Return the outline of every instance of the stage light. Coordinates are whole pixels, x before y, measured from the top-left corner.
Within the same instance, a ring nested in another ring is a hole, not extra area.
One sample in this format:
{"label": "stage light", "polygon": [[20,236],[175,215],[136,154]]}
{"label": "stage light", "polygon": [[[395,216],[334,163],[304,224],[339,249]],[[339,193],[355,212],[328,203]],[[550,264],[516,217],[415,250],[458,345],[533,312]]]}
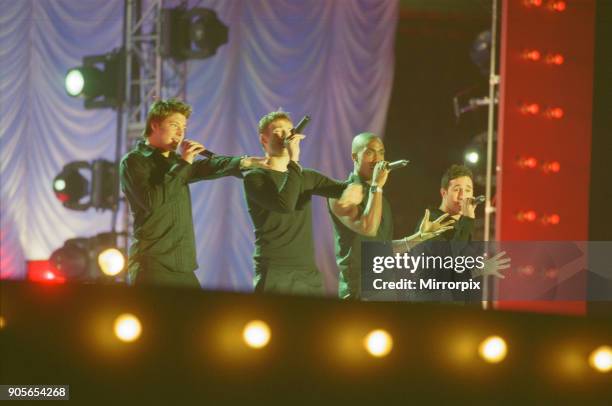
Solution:
{"label": "stage light", "polygon": [[545,111],[545,115],[547,118],[554,119],[559,119],[563,118],[564,114],[564,112],[562,108],[556,107],[554,108],[549,108]]}
{"label": "stage light", "polygon": [[532,222],[536,220],[537,216],[536,212],[532,210],[529,210],[525,211],[521,211],[517,213],[517,220],[521,222]]}
{"label": "stage light", "polygon": [[541,220],[544,225],[558,225],[560,222],[560,216],[557,214],[552,214],[548,215],[544,215]]}
{"label": "stage light", "polygon": [[524,103],[521,107],[520,109],[523,114],[530,115],[536,115],[538,114],[540,110],[540,106],[538,104],[534,103]]}
{"label": "stage light", "polygon": [[491,32],[488,30],[478,34],[472,45],[470,53],[470,57],[472,61],[479,69],[482,75],[488,77],[490,73],[491,44]]}
{"label": "stage light", "polygon": [[252,348],[258,349],[262,348],[266,346],[270,340],[271,336],[271,332],[269,326],[263,321],[259,320],[255,320],[250,322],[244,327],[243,332],[243,339],[248,346]]}
{"label": "stage light", "polygon": [[117,209],[119,197],[118,178],[118,168],[115,163],[103,159],[93,160],[91,165],[92,171],[91,206],[99,210],[109,210],[113,211]]}
{"label": "stage light", "polygon": [[124,269],[125,265],[125,258],[122,252],[115,248],[110,248],[102,251],[98,256],[98,264],[100,268],[103,273],[109,276],[114,276],[120,273]]}
{"label": "stage light", "polygon": [[76,97],[82,94],[84,89],[85,81],[83,74],[80,69],[70,69],[66,75],[65,80],[65,88],[67,92],[70,96]]}
{"label": "stage light", "polygon": [[557,1],[552,1],[548,3],[548,7],[552,10],[558,12],[562,12],[566,10],[567,5],[565,1],[559,1],[561,0]]}
{"label": "stage light", "polygon": [[546,58],[546,62],[547,64],[556,65],[562,65],[564,62],[564,58],[562,54],[548,54]]}
{"label": "stage light", "polygon": [[525,265],[527,266],[522,266],[518,268],[518,272],[522,275],[526,277],[530,277],[534,275],[535,273],[535,267],[532,265]]}
{"label": "stage light", "polygon": [[3,329],[6,325],[6,321],[4,317],[2,316],[0,316],[0,330]]}
{"label": "stage light", "polygon": [[[118,191],[118,171],[117,166],[114,162],[98,159],[90,163],[83,161],[72,162],[64,166],[62,170],[53,180],[53,187],[56,197],[62,202],[63,206],[71,210],[84,211],[92,207],[101,210],[116,210],[119,198]],[[89,179],[82,174],[88,175]],[[90,198],[84,200],[85,196]]]}
{"label": "stage light", "polygon": [[544,273],[545,278],[553,280],[557,279],[559,274],[559,270],[556,268],[549,268],[545,270]]}
{"label": "stage light", "polygon": [[537,165],[537,160],[535,157],[529,156],[527,157],[521,157],[517,160],[517,164],[520,168],[527,169],[532,169],[536,167]]}
{"label": "stage light", "polygon": [[542,5],[542,1],[544,0],[524,0],[523,3],[526,7],[539,7]]}
{"label": "stage light", "polygon": [[110,233],[102,233],[90,238],[76,238],[67,240],[62,247],[53,252],[50,258],[50,262],[57,271],[68,280],[79,281],[95,281],[109,277],[113,277],[117,275],[125,269],[125,255],[118,247],[117,241],[118,233],[108,232]]}
{"label": "stage light", "polygon": [[377,357],[383,357],[389,354],[392,349],[393,343],[392,338],[389,333],[381,329],[371,331],[365,338],[364,341],[364,345],[366,349],[372,356]]}
{"label": "stage light", "polygon": [[116,107],[124,100],[124,83],[125,71],[124,62],[125,58],[123,49],[118,49],[106,54],[87,56],[82,59],[82,66],[70,68],[67,72],[65,78],[65,89],[68,95],[74,97],[80,97],[84,98],[84,105],[86,109],[109,107]]}
{"label": "stage light", "polygon": [[63,246],[52,253],[50,259],[51,265],[69,280],[79,280],[88,279],[89,273],[89,241],[85,238],[74,238],[66,241]]}
{"label": "stage light", "polygon": [[53,179],[53,188],[56,196],[66,208],[82,211],[89,208],[89,204],[81,201],[89,192],[89,181],[81,174],[80,169],[89,169],[89,163],[82,161],[68,163],[57,176]]}
{"label": "stage light", "polygon": [[543,164],[542,168],[543,172],[547,174],[553,173],[557,173],[561,170],[559,161],[550,161],[552,162],[547,162]]}
{"label": "stage light", "polygon": [[589,363],[591,367],[600,372],[605,373],[612,371],[612,347],[603,345],[594,350],[590,355],[589,359]]}
{"label": "stage light", "polygon": [[538,50],[525,50],[522,55],[524,59],[531,61],[536,61],[540,60],[541,54]]}
{"label": "stage light", "polygon": [[486,339],[480,344],[479,349],[479,353],[482,358],[486,361],[490,363],[497,363],[502,361],[506,357],[507,351],[507,346],[505,341],[501,337],[497,336],[491,336]]}
{"label": "stage light", "polygon": [[114,324],[114,333],[118,339],[124,342],[132,342],[136,340],[140,337],[142,330],[142,325],[137,317],[129,313],[125,313],[117,317]]}
{"label": "stage light", "polygon": [[216,53],[217,49],[228,41],[228,27],[219,20],[214,10],[203,8],[184,9],[180,8],[163,9],[161,14],[162,24],[160,55],[164,57],[176,59],[180,61],[190,59],[202,59],[210,57]]}
{"label": "stage light", "polygon": [[479,161],[479,153],[476,151],[467,151],[465,155],[465,161],[470,164],[474,165],[478,163]]}

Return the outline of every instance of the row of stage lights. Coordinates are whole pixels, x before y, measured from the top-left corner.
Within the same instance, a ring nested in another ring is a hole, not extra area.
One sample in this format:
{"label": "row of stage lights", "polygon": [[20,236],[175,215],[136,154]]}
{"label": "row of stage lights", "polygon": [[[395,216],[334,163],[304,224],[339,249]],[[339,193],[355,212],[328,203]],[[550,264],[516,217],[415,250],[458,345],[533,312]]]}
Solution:
{"label": "row of stage lights", "polygon": [[[566,113],[562,107],[558,106],[544,106],[535,102],[523,102],[519,108],[520,113],[527,117],[540,117],[551,120],[560,120],[564,118]],[[531,171],[539,169],[542,174],[547,175],[551,175],[558,174],[561,169],[561,164],[558,160],[550,159],[539,164],[537,158],[533,156],[521,156],[516,159],[516,165],[520,170]],[[527,63],[536,63],[541,62],[551,67],[560,66],[565,63],[565,56],[560,52],[553,52],[531,48],[523,50],[521,56]],[[516,220],[521,223],[538,223],[543,226],[556,226],[560,224],[561,218],[559,214],[555,213],[538,213],[532,209],[526,209],[518,212],[515,216]],[[551,0],[546,2],[542,0],[524,0],[524,5],[531,8],[543,8],[550,11],[557,12],[564,12],[567,8],[567,2],[560,0]]]}
{"label": "row of stage lights", "polygon": [[527,116],[541,116],[548,119],[554,119],[558,120],[563,118],[565,114],[564,110],[560,107],[542,107],[536,103],[523,103],[520,108],[521,113]]}
{"label": "row of stage lights", "polygon": [[27,261],[27,279],[33,282],[49,284],[60,284],[70,281],[87,282],[91,281],[104,282],[112,282],[121,277],[127,263],[125,253],[117,247],[117,233],[102,233],[90,238],[75,238],[67,240],[63,246],[53,252],[49,260],[37,261]]}
{"label": "row of stage lights", "polygon": [[[267,346],[272,338],[272,332],[270,326],[264,320],[252,320],[245,324],[241,332],[243,344],[254,350],[260,350]],[[113,324],[113,333],[117,340],[128,344],[137,342],[142,334],[143,326],[139,318],[133,314],[123,313],[116,317]],[[394,344],[391,334],[383,329],[373,329],[362,338],[362,346],[364,351],[372,357],[381,358],[388,356],[392,351]],[[483,339],[475,349],[483,360],[489,363],[500,363],[505,359],[508,352],[508,346],[503,337],[493,335]],[[612,347],[603,345],[591,351],[588,361],[592,368],[603,373],[612,371]],[[6,327],[6,320],[0,316],[0,329]]]}
{"label": "row of stage lights", "polygon": [[563,64],[565,62],[565,58],[562,54],[553,52],[547,52],[543,58],[542,56],[544,52],[542,52],[536,49],[528,49],[522,52],[522,58],[528,61],[538,62],[540,61],[545,63],[549,65],[554,65],[558,66]]}
{"label": "row of stage lights", "polygon": [[567,3],[562,0],[551,0],[547,1],[543,0],[523,0],[523,4],[527,7],[532,8],[542,8],[549,11],[556,12],[564,12],[567,8]]}

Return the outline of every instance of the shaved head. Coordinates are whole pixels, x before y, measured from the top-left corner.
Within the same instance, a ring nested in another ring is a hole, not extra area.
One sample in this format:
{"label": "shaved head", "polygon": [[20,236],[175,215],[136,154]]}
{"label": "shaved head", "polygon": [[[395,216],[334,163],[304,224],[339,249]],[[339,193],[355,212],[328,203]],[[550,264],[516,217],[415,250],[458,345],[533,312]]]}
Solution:
{"label": "shaved head", "polygon": [[373,139],[377,139],[381,141],[380,138],[373,133],[367,132],[359,134],[354,137],[352,143],[352,154],[357,153],[361,150],[366,147],[369,142]]}

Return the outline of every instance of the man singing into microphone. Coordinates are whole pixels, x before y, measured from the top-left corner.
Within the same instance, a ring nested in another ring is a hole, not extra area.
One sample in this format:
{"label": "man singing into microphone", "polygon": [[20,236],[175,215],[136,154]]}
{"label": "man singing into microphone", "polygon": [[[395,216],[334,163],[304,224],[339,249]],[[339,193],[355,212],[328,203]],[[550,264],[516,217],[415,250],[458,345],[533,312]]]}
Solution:
{"label": "man singing into microphone", "polygon": [[[240,177],[240,170],[255,165],[258,159],[223,156],[217,156],[204,160],[194,160],[196,156],[205,150],[203,145],[195,141],[184,139],[188,119],[192,111],[191,106],[181,101],[171,99],[156,101],[149,110],[143,139],[138,142],[135,148],[123,157],[120,164],[120,180],[121,188],[127,199],[133,219],[133,240],[129,251],[128,274],[131,284],[152,284],[200,288],[199,282],[194,273],[197,268],[192,212],[189,184],[197,181],[231,175]],[[180,146],[180,155],[174,151]]]}
{"label": "man singing into microphone", "polygon": [[[471,243],[477,202],[473,194],[473,173],[467,166],[454,164],[446,170],[442,177],[440,190],[441,200],[439,208],[430,208],[429,213],[429,220],[434,221],[445,216],[449,216],[456,221],[453,229],[443,233],[423,247],[423,252],[430,256],[475,256],[482,255],[484,249],[481,243]],[[472,269],[460,272],[441,270],[421,272],[420,277],[434,278],[440,281],[444,280],[458,282],[468,281],[473,278],[479,278],[483,276],[493,275],[499,278],[505,278],[499,271],[509,267],[510,258],[504,256],[506,252],[501,252],[492,257],[485,260],[483,269]],[[416,295],[416,300],[437,300],[465,302],[474,301],[480,301],[479,292],[436,292],[436,295]]]}
{"label": "man singing into microphone", "polygon": [[311,203],[313,195],[338,198],[345,204],[361,201],[362,196],[361,185],[346,185],[331,179],[311,169],[302,168],[299,163],[300,153],[300,143],[304,136],[292,133],[293,124],[288,114],[281,111],[275,111],[264,116],[259,122],[259,138],[266,155],[265,168],[259,168],[247,171],[244,175],[244,187],[248,210],[254,226],[255,239],[254,262],[255,273],[254,280],[255,291],[319,296],[324,293],[322,277],[316,266],[313,241]]}
{"label": "man singing into microphone", "polygon": [[418,231],[414,234],[399,240],[393,240],[393,220],[390,204],[383,195],[383,189],[389,173],[388,164],[385,160],[385,151],[383,141],[373,133],[366,132],[355,136],[352,143],[352,159],[355,167],[346,181],[365,185],[365,198],[355,204],[352,200],[344,202],[332,198],[328,199],[328,207],[333,223],[336,246],[336,261],[340,271],[338,292],[341,299],[361,299],[361,257],[361,241],[392,242],[393,253],[403,253],[420,243],[452,228],[451,222],[443,222],[447,216],[442,216],[433,222],[427,220],[428,212]]}

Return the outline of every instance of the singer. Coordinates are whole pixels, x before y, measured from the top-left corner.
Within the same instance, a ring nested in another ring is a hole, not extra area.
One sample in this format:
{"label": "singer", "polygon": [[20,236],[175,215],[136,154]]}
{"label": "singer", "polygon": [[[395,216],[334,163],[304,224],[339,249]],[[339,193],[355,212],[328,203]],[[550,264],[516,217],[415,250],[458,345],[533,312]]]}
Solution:
{"label": "singer", "polygon": [[[449,215],[455,222],[454,228],[443,233],[429,243],[419,247],[424,255],[435,256],[474,256],[482,255],[485,249],[481,243],[472,241],[472,236],[475,218],[475,211],[477,204],[473,194],[473,173],[467,166],[454,164],[446,170],[441,179],[441,185],[440,189],[441,201],[439,208],[430,208],[430,222]],[[450,282],[468,282],[474,278],[490,275],[503,278],[499,271],[508,268],[510,259],[504,256],[504,251],[484,261],[485,266],[481,269],[472,269],[467,272],[456,272],[452,270],[438,269],[435,273],[436,280],[444,280]],[[481,302],[480,291],[475,292],[436,291],[420,293],[411,293],[412,297],[408,300],[423,300],[452,301],[462,303],[474,302],[473,303]],[[434,274],[430,271],[425,273],[417,271],[414,276],[421,279],[428,279]]]}
{"label": "singer", "polygon": [[[392,241],[391,245],[394,253],[403,253],[420,243],[436,236],[452,228],[451,222],[444,222],[446,215],[433,222],[423,220],[419,230],[412,235],[399,240],[393,240],[393,221],[391,208],[388,201],[383,195],[383,189],[389,175],[388,164],[385,160],[385,151],[383,141],[373,133],[365,132],[354,137],[351,149],[354,168],[346,182],[361,184],[366,190],[364,199],[347,199],[343,201],[332,198],[328,199],[328,207],[334,229],[336,261],[340,272],[338,292],[340,299],[361,299],[361,241]],[[398,168],[406,165],[406,161],[398,164]]]}
{"label": "singer", "polygon": [[[119,167],[121,188],[127,199],[133,219],[133,241],[130,247],[128,259],[128,275],[130,283],[181,286],[199,288],[199,283],[194,273],[197,267],[189,183],[231,175],[241,177],[240,169],[246,169],[264,159],[217,156],[207,160],[194,161],[194,157],[206,149],[198,142],[184,139],[188,119],[192,111],[191,106],[181,101],[171,99],[154,102],[149,111],[143,136],[134,149],[124,156]],[[174,151],[181,145],[180,155]]]}
{"label": "singer", "polygon": [[264,116],[259,122],[259,139],[266,156],[265,167],[247,171],[244,175],[244,187],[248,210],[253,223],[255,236],[254,263],[255,272],[254,281],[255,291],[318,296],[324,293],[322,277],[316,266],[313,241],[311,203],[313,195],[338,198],[345,204],[349,204],[348,199],[361,199],[361,185],[349,185],[331,179],[314,170],[303,168],[299,165],[300,151],[300,143],[305,135],[292,133],[293,124],[289,115],[281,111],[275,111]]}

